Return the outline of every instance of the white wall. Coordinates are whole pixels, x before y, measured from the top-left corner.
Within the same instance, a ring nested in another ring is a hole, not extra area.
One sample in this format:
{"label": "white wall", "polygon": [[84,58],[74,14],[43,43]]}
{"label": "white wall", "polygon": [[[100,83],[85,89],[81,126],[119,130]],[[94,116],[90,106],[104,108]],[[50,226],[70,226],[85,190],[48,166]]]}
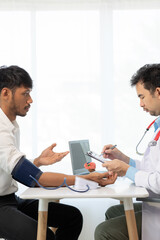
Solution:
{"label": "white wall", "polygon": [[80,235],[79,240],[93,240],[94,238],[94,233],[96,226],[105,220],[105,213],[108,207],[113,206],[111,205],[119,204],[119,200],[107,199],[64,199],[65,200],[61,200],[61,202],[67,204],[72,205],[79,208],[82,213],[84,222],[83,221],[83,226],[82,231]]}

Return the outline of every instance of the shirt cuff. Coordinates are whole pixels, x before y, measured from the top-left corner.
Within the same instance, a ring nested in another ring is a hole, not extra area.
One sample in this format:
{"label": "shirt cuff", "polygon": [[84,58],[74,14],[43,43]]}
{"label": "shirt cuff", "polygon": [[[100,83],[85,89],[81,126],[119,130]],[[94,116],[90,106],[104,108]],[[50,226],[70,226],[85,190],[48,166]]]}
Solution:
{"label": "shirt cuff", "polygon": [[135,181],[135,174],[139,171],[134,167],[130,166],[127,171],[126,173],[126,177],[127,177],[133,181],[134,183]]}
{"label": "shirt cuff", "polygon": [[131,158],[130,157],[129,164],[130,166],[135,167],[136,167],[136,163],[135,160],[134,160]]}

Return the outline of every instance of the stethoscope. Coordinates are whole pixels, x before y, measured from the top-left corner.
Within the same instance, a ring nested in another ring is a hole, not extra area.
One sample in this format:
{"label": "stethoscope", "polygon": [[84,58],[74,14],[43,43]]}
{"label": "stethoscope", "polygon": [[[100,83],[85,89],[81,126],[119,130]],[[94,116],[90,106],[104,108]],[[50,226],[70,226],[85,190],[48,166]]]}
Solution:
{"label": "stethoscope", "polygon": [[[142,137],[138,143],[136,147],[136,153],[140,155],[144,155],[144,153],[140,153],[138,150],[138,147],[142,141],[144,137],[147,132],[155,122],[157,119],[154,120],[154,121],[150,123],[150,124],[146,129]],[[148,147],[156,146],[158,140],[160,136],[160,130],[159,130],[154,139],[155,140],[150,141],[148,145]]]}

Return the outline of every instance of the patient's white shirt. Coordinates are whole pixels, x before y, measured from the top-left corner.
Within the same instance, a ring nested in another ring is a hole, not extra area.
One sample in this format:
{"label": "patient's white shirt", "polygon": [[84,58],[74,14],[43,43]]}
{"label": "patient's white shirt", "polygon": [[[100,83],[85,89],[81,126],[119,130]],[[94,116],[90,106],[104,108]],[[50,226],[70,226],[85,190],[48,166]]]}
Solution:
{"label": "patient's white shirt", "polygon": [[15,192],[18,190],[18,186],[16,181],[12,178],[11,173],[17,163],[25,154],[19,151],[20,137],[19,127],[16,121],[11,122],[2,110],[0,107],[0,196],[7,195]]}

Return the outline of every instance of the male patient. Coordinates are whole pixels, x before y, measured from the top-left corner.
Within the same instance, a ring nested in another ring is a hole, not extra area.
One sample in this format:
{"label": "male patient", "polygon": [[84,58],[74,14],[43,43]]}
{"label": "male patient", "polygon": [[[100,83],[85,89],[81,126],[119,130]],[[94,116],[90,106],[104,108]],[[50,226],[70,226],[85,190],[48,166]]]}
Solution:
{"label": "male patient", "polygon": [[[23,69],[17,66],[4,67],[6,66],[0,67],[0,237],[10,240],[36,240],[37,231],[38,205],[38,200],[22,200],[15,194],[18,188],[16,180],[30,187],[34,187],[36,184],[30,175],[34,177],[42,186],[58,186],[63,183],[65,177],[68,185],[73,185],[75,181],[75,176],[49,172],[43,172],[38,168],[43,165],[49,165],[59,161],[68,154],[68,152],[56,153],[52,151],[56,144],[53,144],[42,152],[40,156],[33,160],[33,163],[27,159],[25,155],[19,150],[19,128],[15,118],[18,116],[25,116],[29,110],[32,102],[30,94],[33,85],[32,80],[28,73]],[[49,203],[47,236],[47,240],[77,240],[82,228],[82,216],[79,210],[74,207],[57,203]],[[98,173],[81,176],[81,177],[98,182],[102,186],[113,183],[116,179],[116,175],[109,178],[107,173],[102,174]],[[55,234],[50,230],[50,226],[58,228]]]}

